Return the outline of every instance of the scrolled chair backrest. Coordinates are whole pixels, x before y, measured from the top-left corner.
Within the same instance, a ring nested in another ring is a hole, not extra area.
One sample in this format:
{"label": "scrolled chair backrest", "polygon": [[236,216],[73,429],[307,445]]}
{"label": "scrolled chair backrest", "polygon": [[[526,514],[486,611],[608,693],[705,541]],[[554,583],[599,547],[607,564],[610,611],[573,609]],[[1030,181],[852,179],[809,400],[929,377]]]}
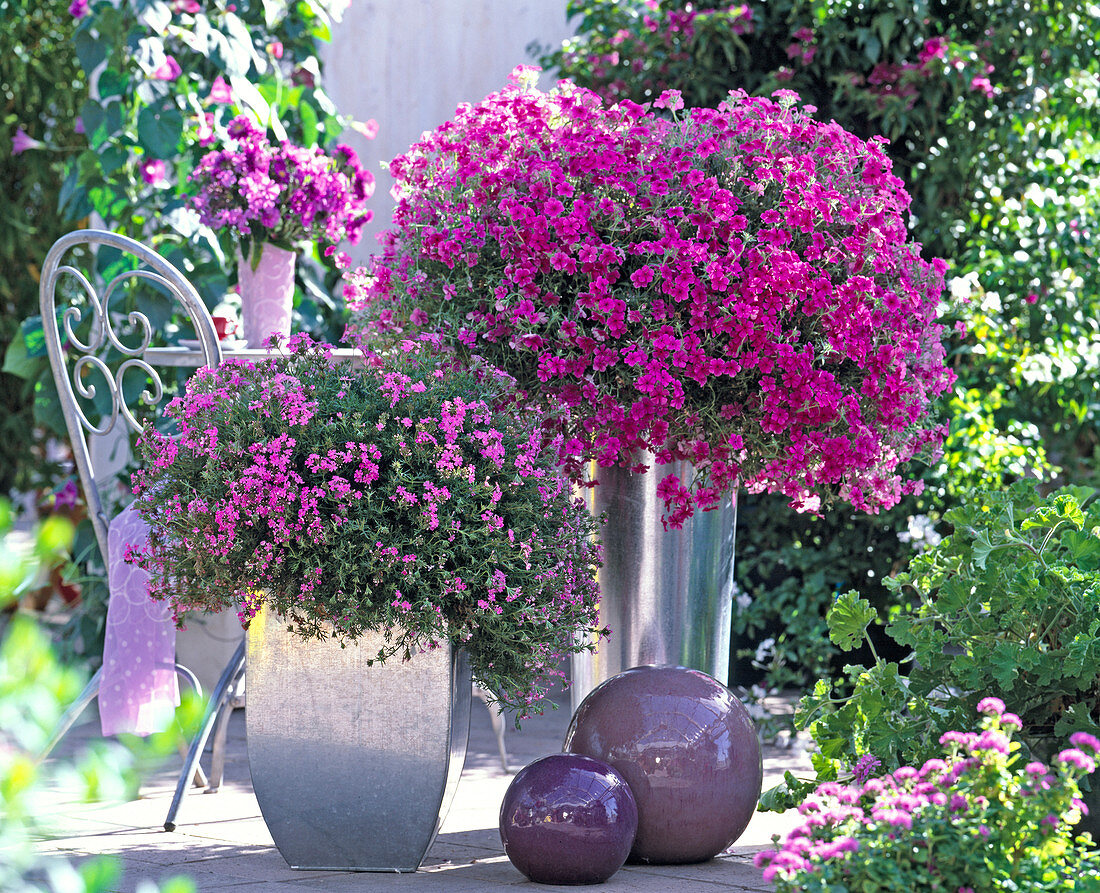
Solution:
{"label": "scrolled chair backrest", "polygon": [[[178,391],[195,366],[213,367],[221,363],[221,350],[211,316],[195,288],[176,267],[145,245],[123,235],[97,230],[80,230],[58,238],[47,255],[40,274],[40,302],[46,348],[79,475],[101,554],[106,557],[109,520],[95,475],[89,438],[121,434],[117,428],[120,418],[128,434],[140,431],[146,423],[156,422],[161,406]],[[194,356],[182,359],[185,350]]]}

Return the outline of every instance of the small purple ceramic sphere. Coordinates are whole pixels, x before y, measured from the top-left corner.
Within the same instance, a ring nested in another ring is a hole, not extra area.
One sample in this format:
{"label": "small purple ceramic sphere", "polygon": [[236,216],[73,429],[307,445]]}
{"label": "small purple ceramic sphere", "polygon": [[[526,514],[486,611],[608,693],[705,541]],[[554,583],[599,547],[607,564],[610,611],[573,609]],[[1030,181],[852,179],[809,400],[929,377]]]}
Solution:
{"label": "small purple ceramic sphere", "polygon": [[630,861],[667,864],[707,861],[731,845],[744,832],[758,803],[763,778],[761,751],[756,731],[741,701],[719,682],[702,672],[680,667],[643,667],[631,669],[602,683],[584,699],[573,718],[562,749],[608,762],[627,780],[639,809],[639,826]]}
{"label": "small purple ceramic sphere", "polygon": [[638,810],[630,790],[622,776],[603,761],[580,755],[557,754],[538,759],[516,774],[505,795],[500,812],[500,833],[506,854],[516,868],[535,883],[567,885],[592,884],[605,882],[623,865],[631,849],[638,824]]}

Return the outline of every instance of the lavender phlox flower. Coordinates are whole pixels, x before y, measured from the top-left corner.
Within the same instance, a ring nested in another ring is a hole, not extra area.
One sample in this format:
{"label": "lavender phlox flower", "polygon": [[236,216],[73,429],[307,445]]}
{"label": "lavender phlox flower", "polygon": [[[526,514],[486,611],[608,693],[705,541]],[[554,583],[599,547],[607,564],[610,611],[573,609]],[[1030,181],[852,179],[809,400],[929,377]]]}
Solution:
{"label": "lavender phlox flower", "polygon": [[1091,774],[1095,769],[1095,763],[1094,759],[1086,754],[1082,750],[1075,748],[1069,748],[1058,753],[1055,758],[1056,762],[1062,763],[1073,766],[1081,770],[1085,774]]}
{"label": "lavender phlox flower", "polygon": [[1090,733],[1079,731],[1070,735],[1070,742],[1075,748],[1091,750],[1093,754],[1100,753],[1100,739]]}
{"label": "lavender phlox flower", "polygon": [[885,808],[873,810],[871,814],[873,819],[883,822],[894,827],[901,827],[907,829],[912,829],[913,818],[911,814],[901,809]]}
{"label": "lavender phlox flower", "polygon": [[351,148],[343,144],[330,159],[318,147],[298,147],[286,141],[275,147],[247,116],[237,116],[228,126],[229,143],[205,155],[190,178],[200,186],[191,203],[205,225],[217,228],[232,228],[258,242],[270,241],[288,247],[304,239],[336,243],[346,239],[356,243],[370,215],[364,204],[373,191],[373,177],[363,170]]}
{"label": "lavender phlox flower", "polygon": [[970,746],[971,753],[993,752],[1008,755],[1010,748],[1010,740],[1004,733],[997,730],[990,729],[982,732]]}
{"label": "lavender phlox flower", "polygon": [[864,754],[858,758],[852,769],[853,776],[857,782],[862,783],[866,782],[875,772],[881,768],[881,762],[877,757],[872,754]]}

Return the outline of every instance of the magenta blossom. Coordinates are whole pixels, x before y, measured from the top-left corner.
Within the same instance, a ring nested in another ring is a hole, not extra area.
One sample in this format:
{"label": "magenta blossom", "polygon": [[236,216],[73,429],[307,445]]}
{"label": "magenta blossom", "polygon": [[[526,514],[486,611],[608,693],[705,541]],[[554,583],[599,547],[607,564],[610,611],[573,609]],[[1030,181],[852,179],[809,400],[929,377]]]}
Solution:
{"label": "magenta blossom", "polygon": [[168,81],[177,79],[181,74],[181,69],[179,64],[173,57],[169,55],[164,60],[159,67],[154,70],[151,74],[151,78],[158,80],[164,80]]}
{"label": "magenta blossom", "polygon": [[355,122],[352,127],[367,139],[372,140],[377,137],[379,127],[377,122],[373,119],[369,119],[364,122]]}
{"label": "magenta blossom", "polygon": [[211,86],[209,97],[211,102],[218,104],[232,104],[234,100],[232,89],[222,76],[218,75],[214,80]]}
{"label": "magenta blossom", "polygon": [[[167,602],[179,618],[192,609],[236,611],[246,627],[263,604],[280,613],[302,636],[354,640],[369,630],[387,630],[386,656],[397,660],[448,639],[467,650],[475,677],[495,696],[526,714],[545,702],[547,687],[561,677],[562,656],[588,647],[577,637],[598,634],[595,521],[554,464],[537,422],[526,409],[517,408],[512,382],[492,369],[460,370],[441,365],[429,344],[407,342],[386,358],[363,355],[355,366],[336,361],[329,348],[298,334],[257,362],[229,359],[215,369],[200,369],[166,410],[179,429],[175,439],[149,428],[142,435],[143,469],[134,477],[136,504],[151,528],[148,542],[131,547],[129,558],[150,572],[150,596]],[[195,468],[218,469],[216,474],[195,474]]]}
{"label": "magenta blossom", "polygon": [[12,155],[18,155],[27,150],[42,148],[44,144],[39,141],[30,137],[20,126],[12,138]]}
{"label": "magenta blossom", "polygon": [[67,10],[73,18],[78,20],[87,16],[90,12],[89,0],[72,0]]}
{"label": "magenta blossom", "polygon": [[168,185],[167,174],[167,169],[165,161],[158,159],[146,159],[140,166],[142,179],[147,183],[154,186],[161,187]]}
{"label": "magenta blossom", "polygon": [[200,187],[191,201],[203,224],[217,229],[226,228],[254,242],[271,242],[289,248],[303,239],[323,240],[333,244],[344,239],[356,243],[371,213],[365,206],[374,189],[373,175],[363,169],[354,150],[343,144],[337,145],[330,156],[318,148],[302,148],[287,142],[274,146],[248,117],[237,116],[228,127],[229,142],[205,155],[189,178]]}
{"label": "magenta blossom", "polygon": [[[945,263],[924,261],[906,233],[909,200],[878,140],[862,141],[833,123],[819,124],[781,95],[779,102],[735,92],[719,109],[694,109],[672,122],[628,101],[608,109],[595,94],[564,83],[550,94],[512,84],[435,130],[390,164],[399,202],[380,257],[351,277],[345,294],[363,326],[377,336],[400,337],[418,307],[461,354],[480,354],[516,376],[527,392],[558,411],[553,430],[562,434],[562,462],[578,480],[589,463],[632,467],[686,460],[697,470],[690,484],[671,476],[659,485],[674,527],[696,510],[714,508],[730,488],[782,493],[807,510],[840,498],[863,511],[889,507],[921,485],[901,478],[897,468],[918,454],[933,452],[945,432],[929,421],[930,406],[951,384],[937,316]],[[679,98],[670,91],[657,102],[677,115]]]}

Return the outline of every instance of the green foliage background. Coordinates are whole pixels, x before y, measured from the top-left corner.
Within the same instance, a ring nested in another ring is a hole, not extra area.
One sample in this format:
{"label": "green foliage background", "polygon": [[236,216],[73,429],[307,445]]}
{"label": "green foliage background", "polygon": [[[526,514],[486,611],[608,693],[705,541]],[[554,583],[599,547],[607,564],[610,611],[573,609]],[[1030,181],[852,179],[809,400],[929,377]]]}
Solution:
{"label": "green foliage background", "polygon": [[[86,87],[71,42],[75,24],[64,3],[29,0],[0,0],[0,92],[4,110],[0,122],[0,273],[0,358],[6,355],[10,344],[20,336],[20,321],[38,311],[37,267],[56,238],[74,227],[74,223],[58,214],[58,200],[67,162],[85,143],[75,129],[77,114],[86,96]],[[0,372],[0,496],[14,487],[27,488],[34,483],[34,471],[41,466],[42,454],[35,455],[36,441],[33,437],[33,384],[5,369]],[[12,154],[12,139],[20,128],[30,137],[54,148]]]}

